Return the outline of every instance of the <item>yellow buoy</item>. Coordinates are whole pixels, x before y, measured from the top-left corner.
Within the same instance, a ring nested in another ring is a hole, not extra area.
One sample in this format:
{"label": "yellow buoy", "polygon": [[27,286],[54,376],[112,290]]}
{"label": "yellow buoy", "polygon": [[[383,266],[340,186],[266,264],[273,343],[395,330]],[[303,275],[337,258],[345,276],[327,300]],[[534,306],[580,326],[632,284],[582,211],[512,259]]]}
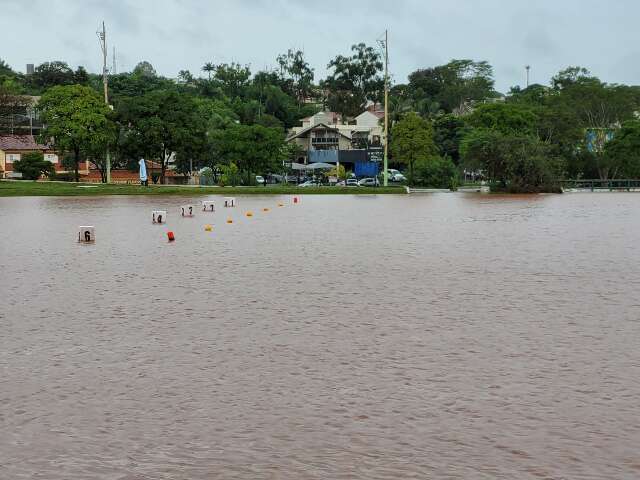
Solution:
{"label": "yellow buoy", "polygon": [[212,225],[207,224],[208,225],[205,225],[204,229],[206,230],[204,231],[211,232],[213,228]]}
{"label": "yellow buoy", "polygon": [[249,211],[244,214],[248,217],[252,217],[253,215],[254,214],[250,211]]}
{"label": "yellow buoy", "polygon": [[228,224],[232,224],[233,222],[234,221],[230,218],[228,218],[226,222]]}
{"label": "yellow buoy", "polygon": [[268,208],[263,208],[263,212],[268,212],[271,210]]}
{"label": "yellow buoy", "polygon": [[284,205],[284,203],[280,202],[278,203],[278,207],[283,207]]}

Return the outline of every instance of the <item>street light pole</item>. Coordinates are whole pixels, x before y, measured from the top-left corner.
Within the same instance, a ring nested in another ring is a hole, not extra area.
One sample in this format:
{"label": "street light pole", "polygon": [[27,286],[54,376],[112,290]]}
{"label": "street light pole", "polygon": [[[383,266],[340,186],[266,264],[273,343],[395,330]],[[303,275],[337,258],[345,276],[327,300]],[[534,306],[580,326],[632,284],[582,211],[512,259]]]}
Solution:
{"label": "street light pole", "polygon": [[385,30],[385,73],[384,110],[384,159],[383,166],[384,170],[383,175],[383,185],[388,187],[388,102],[389,86],[388,63],[388,30]]}
{"label": "street light pole", "polygon": [[[102,31],[98,32],[98,35],[103,55],[103,81],[104,99],[105,103],[109,108],[108,93],[108,80],[107,57],[107,52],[106,33],[105,24],[103,20],[102,25]],[[107,147],[106,156],[106,163],[105,167],[106,173],[106,183],[111,183],[111,164],[110,153]]]}
{"label": "street light pole", "polygon": [[530,80],[530,65],[526,65],[526,88],[529,88]]}

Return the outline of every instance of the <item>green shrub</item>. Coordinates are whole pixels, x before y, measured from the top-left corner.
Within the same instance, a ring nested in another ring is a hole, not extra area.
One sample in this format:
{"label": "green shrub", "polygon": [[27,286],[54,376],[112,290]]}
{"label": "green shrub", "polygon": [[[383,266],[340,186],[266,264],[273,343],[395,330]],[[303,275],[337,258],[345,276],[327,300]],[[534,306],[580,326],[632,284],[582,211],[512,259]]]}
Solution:
{"label": "green shrub", "polygon": [[22,178],[26,180],[36,180],[44,175],[47,176],[51,175],[55,168],[51,162],[44,160],[44,156],[42,152],[29,152],[22,155],[22,159],[14,162],[13,167],[16,172],[22,173]]}
{"label": "green shrub", "polygon": [[450,158],[435,155],[416,160],[413,184],[419,186],[442,189],[446,188],[454,190],[457,186],[458,171]]}
{"label": "green shrub", "polygon": [[229,185],[234,186],[238,185],[240,183],[241,179],[240,171],[235,163],[231,163],[228,165],[218,165],[217,167],[222,173],[220,177],[219,183],[221,186],[225,186]]}
{"label": "green shrub", "polygon": [[51,180],[69,182],[74,182],[75,180],[75,174],[72,172],[63,172],[59,173],[55,172],[53,174],[49,175],[49,179]]}

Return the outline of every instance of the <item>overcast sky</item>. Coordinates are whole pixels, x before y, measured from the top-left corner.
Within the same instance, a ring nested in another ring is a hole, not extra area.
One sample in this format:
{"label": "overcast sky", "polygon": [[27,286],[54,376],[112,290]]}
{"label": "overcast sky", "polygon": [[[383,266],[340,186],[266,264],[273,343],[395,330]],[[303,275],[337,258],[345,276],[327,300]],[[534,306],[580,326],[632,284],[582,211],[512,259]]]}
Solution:
{"label": "overcast sky", "polygon": [[110,47],[115,45],[119,71],[132,69],[139,60],[148,60],[163,75],[175,77],[182,68],[198,75],[204,62],[238,62],[251,65],[253,71],[275,65],[275,57],[289,48],[301,48],[316,72],[316,79],[323,77],[329,60],[337,54],[346,54],[352,44],[362,42],[372,45],[389,29],[391,72],[396,83],[403,82],[412,70],[445,63],[454,57],[489,61],[494,67],[497,88],[501,91],[525,82],[525,64],[531,64],[531,82],[547,83],[554,73],[570,65],[585,66],[605,81],[640,85],[640,36],[637,24],[640,19],[640,0],[358,0],[314,2],[293,0],[0,0],[0,56],[17,70],[25,71],[25,64],[64,59],[72,66],[83,65],[91,72],[99,72],[101,59],[96,33],[101,20],[105,19]]}

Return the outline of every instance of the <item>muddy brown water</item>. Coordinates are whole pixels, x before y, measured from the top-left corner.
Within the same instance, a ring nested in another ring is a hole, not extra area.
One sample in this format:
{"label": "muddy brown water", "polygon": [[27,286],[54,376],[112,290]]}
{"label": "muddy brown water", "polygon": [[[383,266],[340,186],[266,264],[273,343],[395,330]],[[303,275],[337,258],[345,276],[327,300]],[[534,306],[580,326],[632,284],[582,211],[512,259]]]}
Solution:
{"label": "muddy brown water", "polygon": [[[461,194],[410,196],[305,196],[298,206],[277,207],[278,197],[238,197],[238,207],[179,219],[178,206],[203,199],[174,197],[0,198],[0,478],[85,479],[496,479],[634,479],[640,476],[640,194],[601,194],[514,197]],[[94,246],[76,244],[78,225],[95,225],[97,240]],[[151,224],[153,209],[169,210],[167,226]],[[168,229],[175,233],[175,243],[165,240]]]}

